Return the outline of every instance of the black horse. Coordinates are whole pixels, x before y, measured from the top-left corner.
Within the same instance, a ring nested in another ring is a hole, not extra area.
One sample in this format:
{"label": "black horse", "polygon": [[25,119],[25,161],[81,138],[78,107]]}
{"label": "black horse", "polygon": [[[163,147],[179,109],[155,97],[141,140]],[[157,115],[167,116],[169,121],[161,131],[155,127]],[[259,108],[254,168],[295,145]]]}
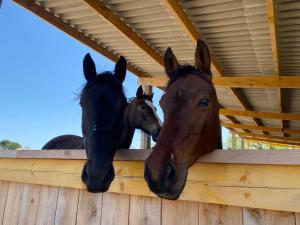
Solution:
{"label": "black horse", "polygon": [[115,175],[113,164],[113,158],[120,141],[122,133],[124,113],[127,105],[127,100],[124,93],[122,84],[126,75],[126,62],[125,58],[121,56],[115,66],[114,73],[110,72],[104,72],[100,74],[96,74],[96,67],[90,55],[88,53],[83,60],[83,65],[84,75],[87,82],[80,95],[80,104],[82,108],[82,125],[83,141],[87,156],[87,161],[83,169],[81,179],[86,184],[88,192],[103,192],[107,191]]}
{"label": "black horse", "polygon": [[[136,96],[137,97],[131,98],[126,108],[124,115],[122,135],[120,142],[118,146],[119,149],[128,149],[131,145],[134,134],[135,128],[140,129],[146,133],[152,136],[153,141],[157,141],[158,134],[161,128],[161,122],[156,112],[156,108],[154,106],[152,101],[153,95],[148,95],[143,92],[142,85],[137,89]],[[62,135],[52,139],[44,145],[42,149],[46,150],[63,149],[84,149],[83,138],[79,136],[75,135]]]}

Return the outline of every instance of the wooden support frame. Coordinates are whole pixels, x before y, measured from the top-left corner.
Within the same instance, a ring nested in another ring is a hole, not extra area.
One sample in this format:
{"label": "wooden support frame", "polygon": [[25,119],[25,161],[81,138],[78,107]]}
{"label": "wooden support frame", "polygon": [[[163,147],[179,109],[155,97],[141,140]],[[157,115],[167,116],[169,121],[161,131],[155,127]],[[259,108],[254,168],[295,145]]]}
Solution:
{"label": "wooden support frame", "polygon": [[[237,88],[289,88],[287,89],[294,88],[300,88],[300,76],[279,76],[267,75],[261,76],[259,75],[255,76],[251,75],[245,75],[241,76],[227,76],[223,77],[217,76],[213,77],[213,82],[216,88],[220,87],[224,88],[228,87]],[[152,77],[147,77],[139,79],[138,83],[144,85],[149,85],[161,87],[166,87],[168,80],[167,76],[156,76]]]}
{"label": "wooden support frame", "polygon": [[300,145],[296,143],[290,143],[283,141],[272,140],[272,142],[270,141],[265,140],[267,139],[254,138],[248,137],[244,137],[245,140],[248,145],[249,145],[249,142],[255,142],[264,144],[273,145],[284,147],[295,148],[300,148]]}
{"label": "wooden support frame", "polygon": [[[296,200],[300,190],[300,183],[299,179],[300,169],[300,151],[295,150],[279,151],[273,151],[269,150],[265,151],[236,151],[216,151],[201,158],[190,170],[186,185],[180,199],[194,201],[258,208],[277,210],[300,212],[300,202]],[[32,151],[20,153],[11,152],[6,156],[7,151],[0,152],[0,180],[6,181],[85,189],[85,187],[81,181],[80,176],[85,159],[74,159],[72,155],[77,155],[84,154],[84,151],[73,150],[63,151],[59,150],[51,153],[46,151],[41,151],[38,158],[35,157],[35,153]],[[108,192],[149,196],[155,196],[148,188],[144,178],[144,162],[140,159],[131,161],[127,154],[123,154],[123,158],[114,160],[116,176]],[[56,159],[55,153],[59,153],[60,159]],[[129,151],[124,151],[130,155],[134,155]],[[20,155],[14,157],[13,154]],[[150,153],[146,152],[146,156]]]}
{"label": "wooden support frame", "polygon": [[266,118],[284,120],[300,120],[300,114],[288,113],[284,113],[266,112],[246,111],[243,111],[231,109],[220,109],[220,113],[221,115],[234,116],[243,116],[257,118]]}
{"label": "wooden support frame", "polygon": [[[53,14],[49,12],[39,5],[32,1],[20,0],[13,0],[14,2],[37,15],[47,22],[51,24],[55,27],[84,44],[98,52],[106,57],[111,60],[115,62],[119,59],[118,55],[114,54],[102,46],[95,42],[90,39],[82,33],[77,30],[57,17]],[[139,77],[145,77],[148,75],[147,74],[139,69],[132,65],[128,64],[127,67],[128,70]]]}
{"label": "wooden support frame", "polygon": [[96,0],[82,0],[85,4],[97,13],[103,19],[107,21],[113,25],[115,27],[131,41],[135,44],[145,52],[156,62],[160,65],[163,66],[162,62],[162,57],[145,41],[134,31],[114,13],[109,9],[106,6],[102,1]]}
{"label": "wooden support frame", "polygon": [[[272,54],[274,66],[275,74],[277,76],[279,76],[280,72],[279,63],[279,56],[277,44],[277,38],[276,25],[275,20],[276,22],[275,13],[276,15],[275,8],[275,4],[273,0],[266,0],[267,5],[268,17],[268,21],[270,33],[271,40]],[[282,89],[280,88],[277,90],[278,94],[278,111],[281,112],[283,111],[282,104]],[[284,129],[284,120],[282,120],[281,123],[282,129]],[[282,134],[285,136],[285,133]]]}
{"label": "wooden support frame", "polygon": [[[178,23],[182,29],[184,31],[188,34],[193,42],[196,43],[199,38],[201,36],[200,32],[196,29],[192,22],[188,17],[184,11],[178,0],[164,0],[164,3],[171,13],[176,19]],[[213,52],[211,50],[211,55],[212,67],[213,73],[217,74],[221,76],[224,76],[224,72],[222,68],[218,62]],[[237,91],[230,87],[229,86],[229,90],[236,101],[244,110],[250,110],[250,109],[242,100],[239,96],[237,92]],[[259,121],[257,119],[251,118],[251,119],[255,125],[260,125]],[[233,119],[235,118],[228,117],[226,117],[230,120],[235,123],[239,122]]]}
{"label": "wooden support frame", "polygon": [[292,138],[288,137],[274,136],[262,134],[258,134],[243,132],[236,132],[236,134],[237,134],[244,137],[256,138],[263,139],[271,141],[275,140],[276,141],[284,141],[288,143],[297,143],[295,144],[300,145],[300,138]]}
{"label": "wooden support frame", "polygon": [[288,129],[283,129],[280,127],[275,127],[261,126],[257,126],[242,124],[237,124],[231,123],[221,122],[221,125],[227,128],[236,129],[236,128],[241,129],[254,130],[258,130],[272,132],[281,132],[289,134],[300,134],[300,130]]}

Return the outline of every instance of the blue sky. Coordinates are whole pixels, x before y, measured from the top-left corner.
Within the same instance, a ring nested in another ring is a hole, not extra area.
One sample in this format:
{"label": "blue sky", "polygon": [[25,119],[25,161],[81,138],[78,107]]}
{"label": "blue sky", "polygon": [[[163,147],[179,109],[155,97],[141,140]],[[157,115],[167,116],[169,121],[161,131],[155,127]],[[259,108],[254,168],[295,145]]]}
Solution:
{"label": "blue sky", "polygon": [[[90,52],[96,64],[98,71],[113,70],[114,63],[52,26],[8,0],[4,0],[0,9],[0,26],[1,30],[0,43],[0,139],[10,139],[32,149],[40,149],[49,139],[62,134],[74,134],[81,135],[81,109],[78,104],[76,97],[85,81],[82,72],[82,59],[86,53]],[[137,87],[137,77],[128,72],[124,83],[127,97],[134,97]],[[155,89],[154,101],[157,107],[162,92]],[[140,133],[136,132],[133,147],[139,148]],[[158,114],[162,119],[162,112],[158,106]]]}

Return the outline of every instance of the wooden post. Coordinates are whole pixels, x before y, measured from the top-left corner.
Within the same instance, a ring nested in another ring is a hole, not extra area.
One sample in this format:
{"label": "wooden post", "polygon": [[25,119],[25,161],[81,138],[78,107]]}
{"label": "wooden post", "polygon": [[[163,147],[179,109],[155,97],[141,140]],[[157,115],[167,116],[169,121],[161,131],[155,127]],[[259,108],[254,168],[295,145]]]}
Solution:
{"label": "wooden post", "polygon": [[[150,149],[151,147],[151,137],[147,134],[142,131],[141,134],[141,149]],[[153,91],[152,86],[143,86],[143,89],[145,93],[149,95],[152,94]]]}
{"label": "wooden post", "polygon": [[241,142],[241,149],[244,150],[245,149],[244,142],[244,137],[240,136]]}
{"label": "wooden post", "polygon": [[232,142],[232,149],[235,150],[236,148],[236,137],[234,132],[231,132]]}

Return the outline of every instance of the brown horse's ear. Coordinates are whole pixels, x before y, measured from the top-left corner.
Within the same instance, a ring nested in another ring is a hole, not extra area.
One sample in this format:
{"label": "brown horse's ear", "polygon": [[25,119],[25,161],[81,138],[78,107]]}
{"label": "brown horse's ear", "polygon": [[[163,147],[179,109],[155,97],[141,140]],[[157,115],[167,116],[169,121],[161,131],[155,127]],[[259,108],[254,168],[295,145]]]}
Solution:
{"label": "brown horse's ear", "polygon": [[195,65],[198,70],[206,73],[207,74],[212,75],[211,70],[211,65],[210,52],[208,47],[204,41],[200,39],[198,39],[197,44],[195,55]]}
{"label": "brown horse's ear", "polygon": [[144,94],[142,86],[139,86],[138,90],[137,88],[136,97],[138,98],[143,97],[143,93]]}
{"label": "brown horse's ear", "polygon": [[170,47],[168,47],[164,55],[164,65],[166,74],[170,77],[171,77],[173,72],[177,70],[179,66],[179,64],[177,60]]}

